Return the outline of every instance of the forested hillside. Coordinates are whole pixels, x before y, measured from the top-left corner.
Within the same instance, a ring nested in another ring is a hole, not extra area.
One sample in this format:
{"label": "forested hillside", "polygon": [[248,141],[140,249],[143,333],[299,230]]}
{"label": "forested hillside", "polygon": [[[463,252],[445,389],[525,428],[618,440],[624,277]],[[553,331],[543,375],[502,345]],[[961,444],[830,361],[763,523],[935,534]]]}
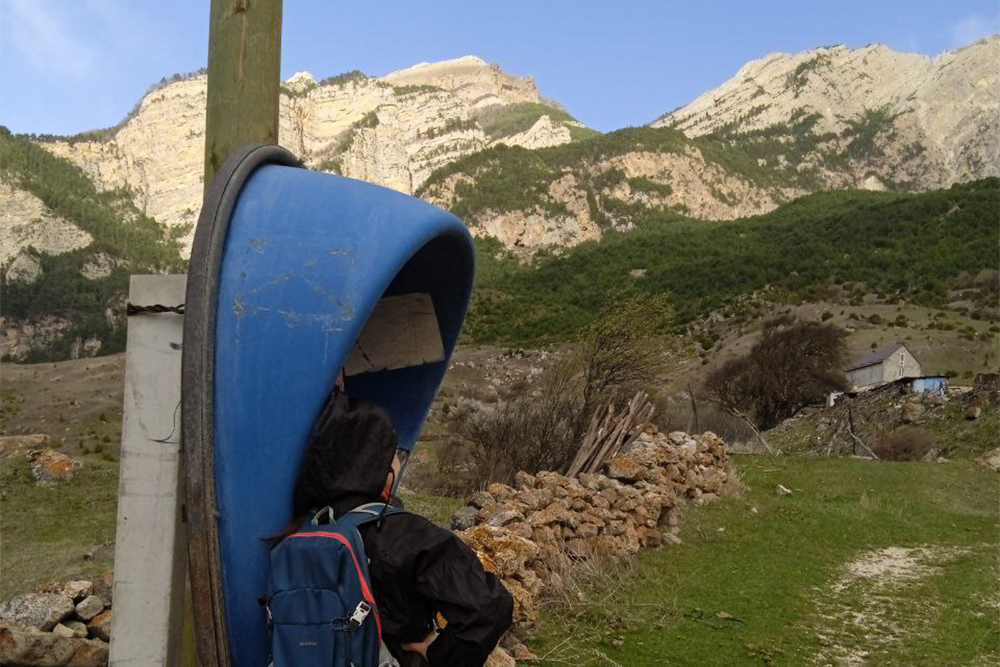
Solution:
{"label": "forested hillside", "polygon": [[0,173],[5,183],[34,195],[54,214],[74,224],[92,237],[91,243],[85,247],[60,254],[48,254],[29,248],[22,250],[37,262],[40,272],[32,281],[16,281],[6,274],[0,277],[4,318],[9,322],[51,320],[59,333],[45,348],[29,355],[27,360],[66,359],[75,340],[90,341],[103,354],[124,350],[123,308],[130,273],[183,272],[185,268],[175,239],[186,230],[166,228],[137,209],[126,191],[98,191],[82,170],[66,160],[54,156],[28,139],[12,135],[4,127],[0,131],[0,153],[3,157]]}
{"label": "forested hillside", "polygon": [[691,220],[669,211],[650,212],[637,221],[635,230],[607,233],[600,242],[586,242],[557,255],[541,253],[529,263],[521,263],[495,241],[480,239],[476,292],[465,334],[473,341],[526,345],[564,340],[588,322],[607,299],[638,293],[667,293],[674,299],[679,327],[720,309],[723,315],[738,316],[742,299],[754,293],[777,304],[835,299],[858,304],[868,295],[886,302],[906,301],[923,305],[946,306],[952,289],[961,287],[982,273],[980,285],[967,294],[985,318],[995,318],[997,254],[1000,238],[996,215],[1000,207],[1000,180],[993,178],[917,195],[855,191],[824,192],[798,199],[770,213],[725,224]]}

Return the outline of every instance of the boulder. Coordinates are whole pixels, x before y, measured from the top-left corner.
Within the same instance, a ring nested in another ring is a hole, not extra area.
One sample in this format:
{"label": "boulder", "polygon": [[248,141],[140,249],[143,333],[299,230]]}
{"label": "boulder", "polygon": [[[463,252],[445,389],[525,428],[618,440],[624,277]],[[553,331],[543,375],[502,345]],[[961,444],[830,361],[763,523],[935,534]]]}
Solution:
{"label": "boulder", "polygon": [[33,449],[40,449],[48,447],[50,440],[49,435],[39,434],[21,435],[0,436],[0,457],[13,456],[20,456]]}
{"label": "boulder", "polygon": [[485,507],[496,503],[496,499],[490,494],[484,491],[480,491],[472,494],[467,501],[467,504],[478,509],[481,509]]}
{"label": "boulder", "polygon": [[109,642],[110,640],[113,611],[110,609],[106,609],[91,620],[86,627],[93,637]]}
{"label": "boulder", "polygon": [[455,531],[462,531],[472,527],[475,523],[479,512],[474,506],[467,506],[458,510],[452,515],[451,522],[451,528]]}
{"label": "boulder", "polygon": [[900,414],[900,420],[904,423],[913,423],[923,416],[926,408],[919,398],[914,397],[908,399],[903,403]]}
{"label": "boulder", "polygon": [[484,667],[516,667],[516,660],[503,648],[497,647],[487,658]]}
{"label": "boulder", "polygon": [[505,526],[515,521],[523,521],[524,518],[522,513],[514,510],[501,510],[487,519],[486,523],[492,526],[499,527]]}
{"label": "boulder", "polygon": [[7,621],[13,624],[46,631],[50,630],[74,611],[73,600],[59,593],[28,593],[11,599],[0,605],[0,620]]}
{"label": "boulder", "polygon": [[83,621],[89,621],[103,611],[105,606],[103,600],[97,596],[91,595],[76,605],[76,615]]}
{"label": "boulder", "polygon": [[83,463],[52,449],[45,449],[41,450],[31,450],[26,453],[32,475],[38,485],[50,485],[65,482],[72,478],[78,469],[82,467]]}
{"label": "boulder", "polygon": [[88,638],[88,630],[87,625],[79,621],[65,621],[62,625],[72,631],[74,637],[83,638]]}
{"label": "boulder", "polygon": [[36,667],[104,667],[108,661],[109,647],[107,643],[96,639],[92,640],[70,637],[4,622],[0,624],[0,664],[14,666],[18,665]]}
{"label": "boulder", "polygon": [[980,460],[986,467],[994,471],[1000,472],[1000,448],[997,448],[988,452],[981,457]]}

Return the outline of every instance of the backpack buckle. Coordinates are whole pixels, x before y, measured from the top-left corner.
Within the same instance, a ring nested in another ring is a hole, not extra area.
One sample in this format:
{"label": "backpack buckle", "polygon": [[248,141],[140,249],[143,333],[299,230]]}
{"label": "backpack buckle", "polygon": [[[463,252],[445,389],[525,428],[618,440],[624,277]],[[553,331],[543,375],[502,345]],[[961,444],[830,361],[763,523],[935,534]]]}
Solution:
{"label": "backpack buckle", "polygon": [[347,627],[348,632],[353,633],[359,629],[371,611],[372,609],[371,605],[362,599],[353,612],[348,622]]}

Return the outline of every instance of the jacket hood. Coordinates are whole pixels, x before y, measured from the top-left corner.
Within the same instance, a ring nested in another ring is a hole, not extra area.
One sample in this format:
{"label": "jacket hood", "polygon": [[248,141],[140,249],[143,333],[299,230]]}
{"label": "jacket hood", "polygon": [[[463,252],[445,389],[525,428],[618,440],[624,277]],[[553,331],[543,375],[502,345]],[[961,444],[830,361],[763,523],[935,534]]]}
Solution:
{"label": "jacket hood", "polygon": [[398,440],[390,417],[386,410],[371,401],[350,397],[335,390],[328,400],[313,426],[295,487],[292,509],[296,518],[330,505],[338,515],[363,503],[379,501],[398,445]]}

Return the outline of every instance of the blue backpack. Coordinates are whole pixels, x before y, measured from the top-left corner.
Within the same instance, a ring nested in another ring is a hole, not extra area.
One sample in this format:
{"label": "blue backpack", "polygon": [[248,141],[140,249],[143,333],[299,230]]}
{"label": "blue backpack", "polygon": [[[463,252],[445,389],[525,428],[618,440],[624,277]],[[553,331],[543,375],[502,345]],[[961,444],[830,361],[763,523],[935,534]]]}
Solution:
{"label": "blue backpack", "polygon": [[[267,610],[274,667],[378,667],[381,643],[381,621],[371,589],[367,558],[358,527],[387,515],[403,511],[380,503],[372,503],[352,510],[335,522],[331,508],[322,509],[308,525],[286,538],[271,550]],[[320,517],[327,513],[331,523],[320,524]]]}

